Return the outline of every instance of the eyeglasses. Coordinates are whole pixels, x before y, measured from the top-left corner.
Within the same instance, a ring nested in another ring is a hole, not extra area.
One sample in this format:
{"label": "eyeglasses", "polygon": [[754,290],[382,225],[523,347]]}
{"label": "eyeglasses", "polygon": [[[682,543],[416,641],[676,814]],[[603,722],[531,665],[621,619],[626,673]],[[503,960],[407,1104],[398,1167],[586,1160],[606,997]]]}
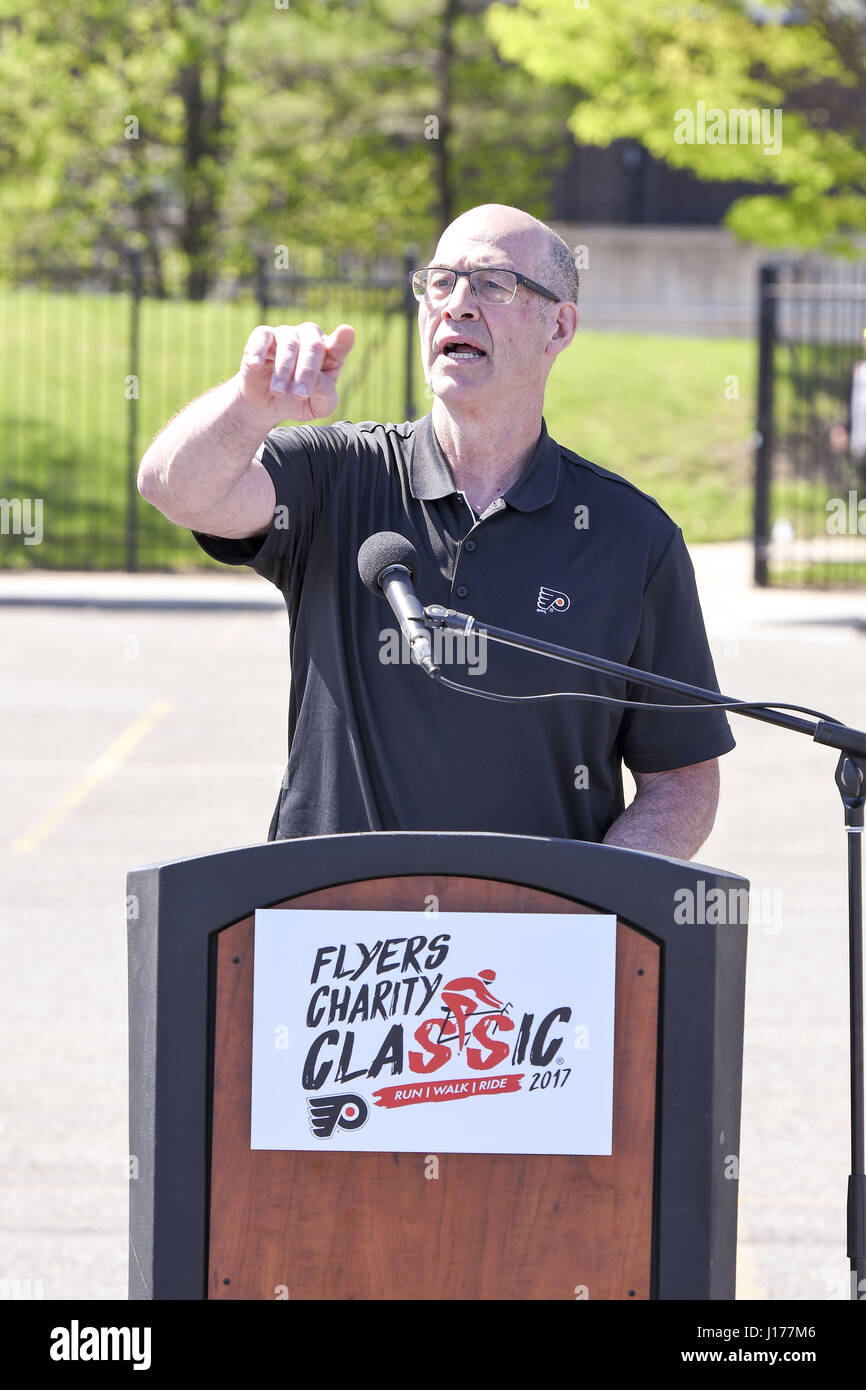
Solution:
{"label": "eyeglasses", "polygon": [[432,304],[442,304],[449,298],[458,276],[468,277],[471,293],[481,302],[493,304],[507,304],[513,300],[518,284],[555,302],[559,302],[559,296],[527,277],[511,270],[492,267],[461,271],[437,267],[417,269],[412,273],[411,282],[413,293],[420,302],[425,298]]}

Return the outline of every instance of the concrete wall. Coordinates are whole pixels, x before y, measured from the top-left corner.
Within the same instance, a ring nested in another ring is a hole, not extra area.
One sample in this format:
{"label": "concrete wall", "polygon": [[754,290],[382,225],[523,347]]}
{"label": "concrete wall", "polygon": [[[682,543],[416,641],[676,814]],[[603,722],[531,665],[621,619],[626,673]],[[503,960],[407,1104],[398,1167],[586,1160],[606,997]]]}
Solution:
{"label": "concrete wall", "polygon": [[585,247],[583,269],[578,262],[581,285],[579,302],[581,328],[613,329],[680,334],[752,336],[756,331],[758,267],[765,261],[778,258],[765,249],[739,242],[727,229],[709,227],[585,225],[552,222],[555,229],[572,248]]}

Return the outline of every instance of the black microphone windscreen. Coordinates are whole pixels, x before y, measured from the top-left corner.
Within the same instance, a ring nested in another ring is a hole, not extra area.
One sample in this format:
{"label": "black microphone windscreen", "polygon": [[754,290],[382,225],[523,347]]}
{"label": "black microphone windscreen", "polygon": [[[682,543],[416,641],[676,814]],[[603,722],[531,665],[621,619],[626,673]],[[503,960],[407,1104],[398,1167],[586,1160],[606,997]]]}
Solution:
{"label": "black microphone windscreen", "polygon": [[398,533],[390,532],[380,532],[369,537],[361,546],[357,558],[358,570],[361,580],[374,595],[381,598],[381,591],[378,585],[379,575],[391,565],[404,565],[413,575],[418,565],[417,551],[410,541]]}

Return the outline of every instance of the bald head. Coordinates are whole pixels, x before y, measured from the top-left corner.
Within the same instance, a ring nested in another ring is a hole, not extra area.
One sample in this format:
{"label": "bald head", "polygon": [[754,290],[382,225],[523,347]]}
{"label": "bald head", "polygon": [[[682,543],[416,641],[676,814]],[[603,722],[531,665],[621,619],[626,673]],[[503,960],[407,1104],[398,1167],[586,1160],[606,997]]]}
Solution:
{"label": "bald head", "polygon": [[[573,256],[567,244],[543,222],[521,209],[508,205],[489,203],[469,209],[452,221],[442,234],[436,254],[436,260],[443,259],[448,243],[455,239],[469,239],[487,247],[495,245],[506,251],[516,267],[524,268],[524,272],[557,294],[561,299],[577,303],[579,282]],[[544,313],[549,302],[539,298],[539,312]]]}

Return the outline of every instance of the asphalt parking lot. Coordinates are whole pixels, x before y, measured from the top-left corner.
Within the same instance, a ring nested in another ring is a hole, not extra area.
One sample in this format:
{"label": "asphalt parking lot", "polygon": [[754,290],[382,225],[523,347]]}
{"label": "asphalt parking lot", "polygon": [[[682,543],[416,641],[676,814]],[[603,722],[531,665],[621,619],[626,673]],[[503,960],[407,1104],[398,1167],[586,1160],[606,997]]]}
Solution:
{"label": "asphalt parking lot", "polygon": [[[126,1295],[127,1147],[125,876],[130,867],[264,840],[285,761],[288,652],[285,608],[275,590],[249,573],[193,577],[3,575],[0,590],[3,727],[0,862],[3,886],[0,922],[7,967],[0,978],[0,1036],[6,1060],[0,1079],[0,1163],[5,1191],[0,1227],[0,1280],[33,1280],[45,1299],[123,1299]],[[699,859],[748,876],[766,908],[749,934],[742,1134],[739,1157],[740,1225],[738,1297],[782,1300],[846,1298],[845,1195],[849,1167],[845,843],[831,751],[748,720],[736,721],[737,749],[722,762],[722,802],[716,826]],[[747,546],[695,548],[694,557],[721,688],[736,696],[794,700],[866,727],[866,594],[757,593],[749,588]]]}

